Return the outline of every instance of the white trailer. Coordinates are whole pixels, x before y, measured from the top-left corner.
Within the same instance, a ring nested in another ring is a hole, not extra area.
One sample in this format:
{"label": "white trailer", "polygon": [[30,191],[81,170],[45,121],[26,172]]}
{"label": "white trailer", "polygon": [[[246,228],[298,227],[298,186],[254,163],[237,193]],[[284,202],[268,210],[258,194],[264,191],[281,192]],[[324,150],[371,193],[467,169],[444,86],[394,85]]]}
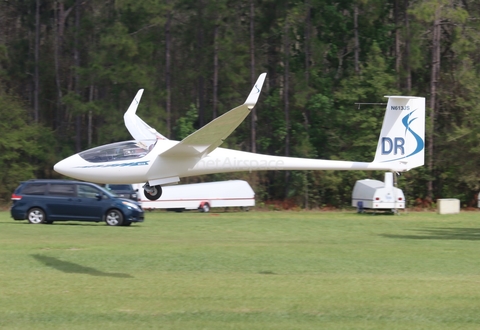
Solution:
{"label": "white trailer", "polygon": [[138,190],[138,195],[144,209],[164,209],[176,211],[189,210],[193,210],[197,209],[203,212],[209,212],[210,208],[225,207],[241,207],[246,208],[255,206],[255,194],[252,188],[246,181],[240,180],[225,181],[179,185],[175,185],[162,187],[163,192],[160,198],[155,201],[148,200],[144,195],[143,184],[134,184],[134,189]]}
{"label": "white trailer", "polygon": [[358,212],[362,212],[366,209],[385,211],[395,211],[397,209],[405,209],[405,197],[401,189],[394,187],[393,180],[393,173],[387,172],[385,175],[385,181],[373,180],[370,179],[358,180],[355,184],[352,194],[352,206],[356,207]]}

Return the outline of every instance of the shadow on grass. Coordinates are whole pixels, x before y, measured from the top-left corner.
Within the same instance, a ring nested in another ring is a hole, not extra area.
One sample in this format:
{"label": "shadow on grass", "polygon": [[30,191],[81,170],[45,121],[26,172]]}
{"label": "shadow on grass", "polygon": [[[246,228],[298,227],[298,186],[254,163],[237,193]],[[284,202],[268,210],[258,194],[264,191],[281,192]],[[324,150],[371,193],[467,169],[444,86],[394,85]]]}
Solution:
{"label": "shadow on grass", "polygon": [[[55,222],[52,224],[32,224],[25,220],[15,220],[17,221],[7,222],[0,222],[0,225],[9,225],[13,224],[14,225],[19,225],[40,226],[50,226],[55,225],[55,226],[59,225],[68,226],[80,226],[78,225],[85,226],[100,226],[103,224],[102,223],[83,221],[75,222],[61,221]],[[105,225],[106,226],[104,222],[103,225]]]}
{"label": "shadow on grass", "polygon": [[[74,220],[58,221],[56,221],[52,224],[32,224],[27,221],[23,220],[18,220],[20,221],[8,222],[0,222],[0,225],[12,225],[10,224],[18,225],[41,226],[85,226],[108,227],[113,227],[126,228],[123,226],[108,226],[103,222],[84,221],[80,221],[74,222]],[[138,224],[134,223],[136,224],[132,224],[132,226],[128,227],[129,229],[138,227]]]}
{"label": "shadow on grass", "polygon": [[85,274],[95,276],[113,277],[120,278],[134,278],[131,275],[122,273],[106,273],[90,267],[87,267],[70,262],[60,260],[56,258],[42,255],[35,254],[31,256],[46,266],[54,268],[65,273],[72,273]]}
{"label": "shadow on grass", "polygon": [[414,230],[418,233],[415,235],[405,235],[383,234],[379,235],[388,238],[402,239],[435,240],[480,240],[480,228],[434,228],[432,229],[422,229]]}

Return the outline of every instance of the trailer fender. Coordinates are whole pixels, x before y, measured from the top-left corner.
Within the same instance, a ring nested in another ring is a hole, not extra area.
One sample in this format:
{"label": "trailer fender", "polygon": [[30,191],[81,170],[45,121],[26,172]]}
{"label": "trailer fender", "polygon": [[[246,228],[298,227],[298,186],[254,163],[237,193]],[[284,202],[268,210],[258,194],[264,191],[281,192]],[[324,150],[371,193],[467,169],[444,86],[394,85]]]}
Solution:
{"label": "trailer fender", "polygon": [[205,201],[202,201],[200,204],[198,209],[202,212],[207,213],[210,211],[210,206],[209,202]]}

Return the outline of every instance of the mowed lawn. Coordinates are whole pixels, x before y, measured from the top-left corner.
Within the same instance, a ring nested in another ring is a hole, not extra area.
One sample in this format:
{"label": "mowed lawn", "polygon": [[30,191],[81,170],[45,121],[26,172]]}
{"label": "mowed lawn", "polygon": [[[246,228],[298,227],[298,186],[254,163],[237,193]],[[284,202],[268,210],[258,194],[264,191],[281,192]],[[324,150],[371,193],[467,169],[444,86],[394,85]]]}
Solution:
{"label": "mowed lawn", "polygon": [[50,225],[32,225],[10,219],[9,212],[0,212],[0,329],[480,329],[480,212],[465,212],[455,215],[440,215],[431,212],[405,213],[398,215],[361,215],[351,212],[253,212],[185,213],[151,212],[146,214],[146,222],[128,227],[110,227],[100,223],[67,222]]}

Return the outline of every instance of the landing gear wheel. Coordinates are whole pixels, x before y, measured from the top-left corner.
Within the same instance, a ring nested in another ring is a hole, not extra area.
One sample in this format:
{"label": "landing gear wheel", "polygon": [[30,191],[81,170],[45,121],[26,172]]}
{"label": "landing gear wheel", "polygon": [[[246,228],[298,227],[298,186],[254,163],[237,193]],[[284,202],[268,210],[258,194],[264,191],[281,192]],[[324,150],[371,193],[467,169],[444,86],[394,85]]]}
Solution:
{"label": "landing gear wheel", "polygon": [[124,219],[123,215],[120,211],[115,209],[112,209],[108,211],[105,217],[105,221],[107,225],[112,226],[122,226]]}
{"label": "landing gear wheel", "polygon": [[29,210],[27,216],[28,221],[32,224],[37,224],[46,223],[46,215],[44,211],[42,209],[38,208],[33,208]]}
{"label": "landing gear wheel", "polygon": [[159,185],[151,187],[148,189],[150,190],[144,189],[144,194],[146,198],[152,201],[154,201],[158,199],[162,194],[162,187]]}

